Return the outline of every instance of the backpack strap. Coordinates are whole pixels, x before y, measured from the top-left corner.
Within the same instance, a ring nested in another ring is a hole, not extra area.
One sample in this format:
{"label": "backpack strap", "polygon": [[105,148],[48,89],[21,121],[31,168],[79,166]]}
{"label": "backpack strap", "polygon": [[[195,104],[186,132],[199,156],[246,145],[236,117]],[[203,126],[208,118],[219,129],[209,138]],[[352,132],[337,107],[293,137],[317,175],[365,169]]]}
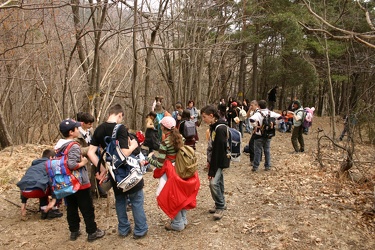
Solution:
{"label": "backpack strap", "polygon": [[[100,166],[101,164],[105,166],[104,156],[106,153],[106,151],[107,147],[105,147],[102,152],[102,153],[98,155],[100,156],[99,159],[98,163],[96,167],[96,172],[99,173],[100,171]],[[118,138],[117,137],[117,134],[119,129],[122,124],[116,124],[112,132],[111,138],[114,139]]]}

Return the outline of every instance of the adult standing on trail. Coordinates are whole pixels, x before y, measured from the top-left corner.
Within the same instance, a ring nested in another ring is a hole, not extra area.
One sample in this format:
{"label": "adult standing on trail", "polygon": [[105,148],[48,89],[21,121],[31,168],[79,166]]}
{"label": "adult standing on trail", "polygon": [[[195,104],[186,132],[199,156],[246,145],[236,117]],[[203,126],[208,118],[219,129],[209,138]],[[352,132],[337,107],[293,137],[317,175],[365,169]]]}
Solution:
{"label": "adult standing on trail", "polygon": [[275,86],[275,87],[271,89],[268,93],[268,99],[269,105],[268,103],[269,109],[269,110],[273,111],[273,110],[275,106],[276,101],[276,97],[277,91],[279,87],[277,86]]}
{"label": "adult standing on trail", "polygon": [[304,152],[304,144],[303,131],[302,120],[304,113],[303,107],[302,106],[299,100],[295,100],[293,103],[292,108],[293,111],[288,111],[289,114],[293,114],[293,126],[294,126],[291,139],[292,144],[294,149],[294,153],[303,152]]}

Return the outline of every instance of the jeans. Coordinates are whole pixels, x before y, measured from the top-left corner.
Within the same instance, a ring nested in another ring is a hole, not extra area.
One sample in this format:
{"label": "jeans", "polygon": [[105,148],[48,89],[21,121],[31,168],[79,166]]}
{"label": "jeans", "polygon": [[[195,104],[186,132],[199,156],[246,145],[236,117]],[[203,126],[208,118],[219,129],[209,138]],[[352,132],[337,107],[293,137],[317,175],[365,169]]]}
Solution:
{"label": "jeans", "polygon": [[122,194],[118,195],[115,195],[115,204],[118,221],[118,235],[126,235],[131,229],[130,222],[129,222],[126,209],[128,204],[128,198],[132,206],[131,207],[134,221],[134,235],[142,236],[148,231],[148,227],[143,205],[144,203],[144,197],[143,188],[137,192],[126,195]]}
{"label": "jeans", "polygon": [[[291,140],[293,147],[296,153],[297,152],[304,151],[304,144],[303,133],[303,129],[302,125],[297,127],[295,126],[293,129]],[[300,145],[300,149],[298,144],[299,143]],[[297,141],[298,139],[298,142]]]}
{"label": "jeans", "polygon": [[220,210],[221,209],[223,210],[225,206],[224,189],[224,184],[223,169],[219,168],[218,168],[216,172],[215,177],[210,180],[209,184],[211,195],[215,203],[215,205],[216,209]]}
{"label": "jeans", "polygon": [[187,212],[185,209],[180,210],[178,213],[175,217],[171,222],[171,226],[174,230],[178,230],[179,231],[183,230],[188,223],[187,220],[186,216]]}
{"label": "jeans", "polygon": [[279,127],[279,131],[283,133],[285,133],[287,129],[286,126],[286,124],[283,120],[281,123],[280,121]]}
{"label": "jeans", "polygon": [[67,219],[69,226],[70,232],[75,232],[79,231],[80,225],[80,219],[78,211],[79,208],[85,222],[86,227],[86,231],[89,235],[97,231],[97,225],[95,221],[95,216],[93,202],[90,188],[86,188],[88,189],[79,190],[75,193],[66,197],[67,209]]}
{"label": "jeans", "polygon": [[268,169],[271,167],[270,160],[271,162],[270,149],[270,145],[271,139],[268,139],[263,137],[259,137],[255,139],[254,144],[254,156],[253,169],[258,169],[262,155],[262,151],[264,151],[265,159],[265,168]]}

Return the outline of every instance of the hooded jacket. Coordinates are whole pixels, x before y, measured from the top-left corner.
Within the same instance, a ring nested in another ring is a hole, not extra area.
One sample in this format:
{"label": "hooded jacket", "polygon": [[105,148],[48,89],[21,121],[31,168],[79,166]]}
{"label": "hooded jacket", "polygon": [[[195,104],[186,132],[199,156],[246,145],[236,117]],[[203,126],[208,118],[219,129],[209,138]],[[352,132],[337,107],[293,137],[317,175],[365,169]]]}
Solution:
{"label": "hooded jacket", "polygon": [[49,180],[46,169],[46,165],[45,164],[48,159],[49,158],[41,158],[33,161],[31,166],[29,167],[25,173],[25,174],[17,184],[17,185],[20,189],[21,190],[25,190],[38,188],[44,191],[48,188],[48,184]]}
{"label": "hooded jacket", "polygon": [[[68,167],[72,172],[78,179],[81,185],[80,190],[86,189],[91,187],[88,174],[86,167],[87,166],[79,167],[79,165],[78,165],[81,160],[81,151],[80,146],[79,146],[76,141],[76,144],[72,145],[68,153]],[[72,142],[75,142],[72,140],[60,139],[57,143],[54,148],[57,152],[57,153],[65,150],[68,145]]]}

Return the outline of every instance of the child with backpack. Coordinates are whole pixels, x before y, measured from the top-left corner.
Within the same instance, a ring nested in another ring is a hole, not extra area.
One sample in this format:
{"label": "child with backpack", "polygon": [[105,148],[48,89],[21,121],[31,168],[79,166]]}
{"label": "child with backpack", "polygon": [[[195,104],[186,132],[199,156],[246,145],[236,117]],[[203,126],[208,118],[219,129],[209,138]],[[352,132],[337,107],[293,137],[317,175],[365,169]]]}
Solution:
{"label": "child with backpack", "polygon": [[179,129],[178,127],[180,134],[185,138],[184,145],[187,145],[191,147],[195,150],[196,148],[196,141],[195,137],[197,133],[196,127],[194,122],[192,120],[191,122],[190,111],[186,109],[184,110],[183,111],[181,117],[181,122],[179,125]]}
{"label": "child with backpack", "polygon": [[[160,183],[157,192],[157,199],[159,207],[171,218],[171,221],[165,225],[165,230],[183,231],[188,223],[187,218],[187,210],[196,207],[196,198],[200,185],[197,173],[194,174],[194,176],[187,179],[182,179],[177,173],[174,165],[177,153],[183,145],[182,137],[176,128],[176,122],[174,118],[170,116],[166,116],[160,121],[161,127],[165,138],[162,142],[159,149],[157,158],[153,158],[150,154],[147,160],[150,164],[156,167],[154,171],[154,178],[160,178]],[[170,202],[171,194],[172,192],[174,195],[174,202]]]}
{"label": "child with backpack", "polygon": [[224,194],[224,182],[223,169],[230,167],[230,156],[227,151],[228,147],[228,126],[218,126],[221,124],[227,124],[222,118],[221,120],[217,108],[212,105],[208,105],[201,109],[202,114],[202,118],[205,123],[209,125],[211,146],[210,151],[208,154],[210,156],[207,160],[209,186],[211,193],[213,199],[215,204],[213,208],[209,209],[209,213],[215,214],[213,216],[214,220],[220,220],[223,216],[226,208],[226,204]]}
{"label": "child with backpack", "polygon": [[105,231],[98,228],[95,219],[95,215],[92,197],[91,195],[89,178],[87,170],[85,166],[88,162],[87,158],[82,156],[80,146],[73,140],[78,137],[80,133],[78,129],[82,124],[71,119],[66,119],[61,122],[59,128],[61,133],[64,137],[64,139],[60,139],[55,146],[54,149],[58,152],[64,151],[72,142],[73,144],[67,153],[67,166],[72,171],[76,171],[78,175],[78,179],[80,183],[80,188],[76,193],[66,196],[65,198],[67,205],[67,219],[70,232],[70,240],[74,241],[81,235],[80,228],[80,218],[78,212],[80,210],[86,225],[86,231],[88,235],[88,241],[91,242],[105,235]]}
{"label": "child with backpack", "polygon": [[[121,189],[117,187],[117,182],[113,179],[112,175],[108,175],[115,195],[115,205],[118,222],[118,235],[121,237],[127,237],[132,231],[131,225],[127,213],[127,206],[130,201],[134,222],[133,239],[140,239],[146,236],[148,231],[148,226],[144,208],[144,191],[143,193],[144,182],[143,178],[133,187],[129,190],[125,192]],[[124,114],[124,110],[120,104],[116,104],[109,108],[109,115],[106,122],[99,125],[94,132],[91,144],[89,148],[88,155],[90,159],[95,166],[98,166],[99,159],[96,153],[99,147],[105,149],[107,144],[106,143],[105,138],[112,137],[113,132],[117,125],[116,139],[118,142],[122,154],[128,157],[139,147],[138,142],[134,139],[130,139],[126,127],[120,123],[123,121]],[[102,181],[107,178],[107,169],[103,164],[99,164],[100,172],[96,177]],[[121,124],[118,127],[117,124]]]}
{"label": "child with backpack", "polygon": [[[54,200],[53,204],[49,204],[49,196],[51,193],[48,176],[46,172],[46,161],[53,158],[55,156],[55,152],[50,149],[45,149],[42,154],[42,158],[34,160],[31,165],[27,170],[25,174],[17,184],[21,191],[21,219],[26,219],[26,206],[28,198],[39,198],[40,209],[41,213],[41,220],[50,219],[62,217],[63,215],[55,205],[56,199]],[[56,203],[60,204],[61,199]],[[50,207],[52,210],[48,211]]]}

